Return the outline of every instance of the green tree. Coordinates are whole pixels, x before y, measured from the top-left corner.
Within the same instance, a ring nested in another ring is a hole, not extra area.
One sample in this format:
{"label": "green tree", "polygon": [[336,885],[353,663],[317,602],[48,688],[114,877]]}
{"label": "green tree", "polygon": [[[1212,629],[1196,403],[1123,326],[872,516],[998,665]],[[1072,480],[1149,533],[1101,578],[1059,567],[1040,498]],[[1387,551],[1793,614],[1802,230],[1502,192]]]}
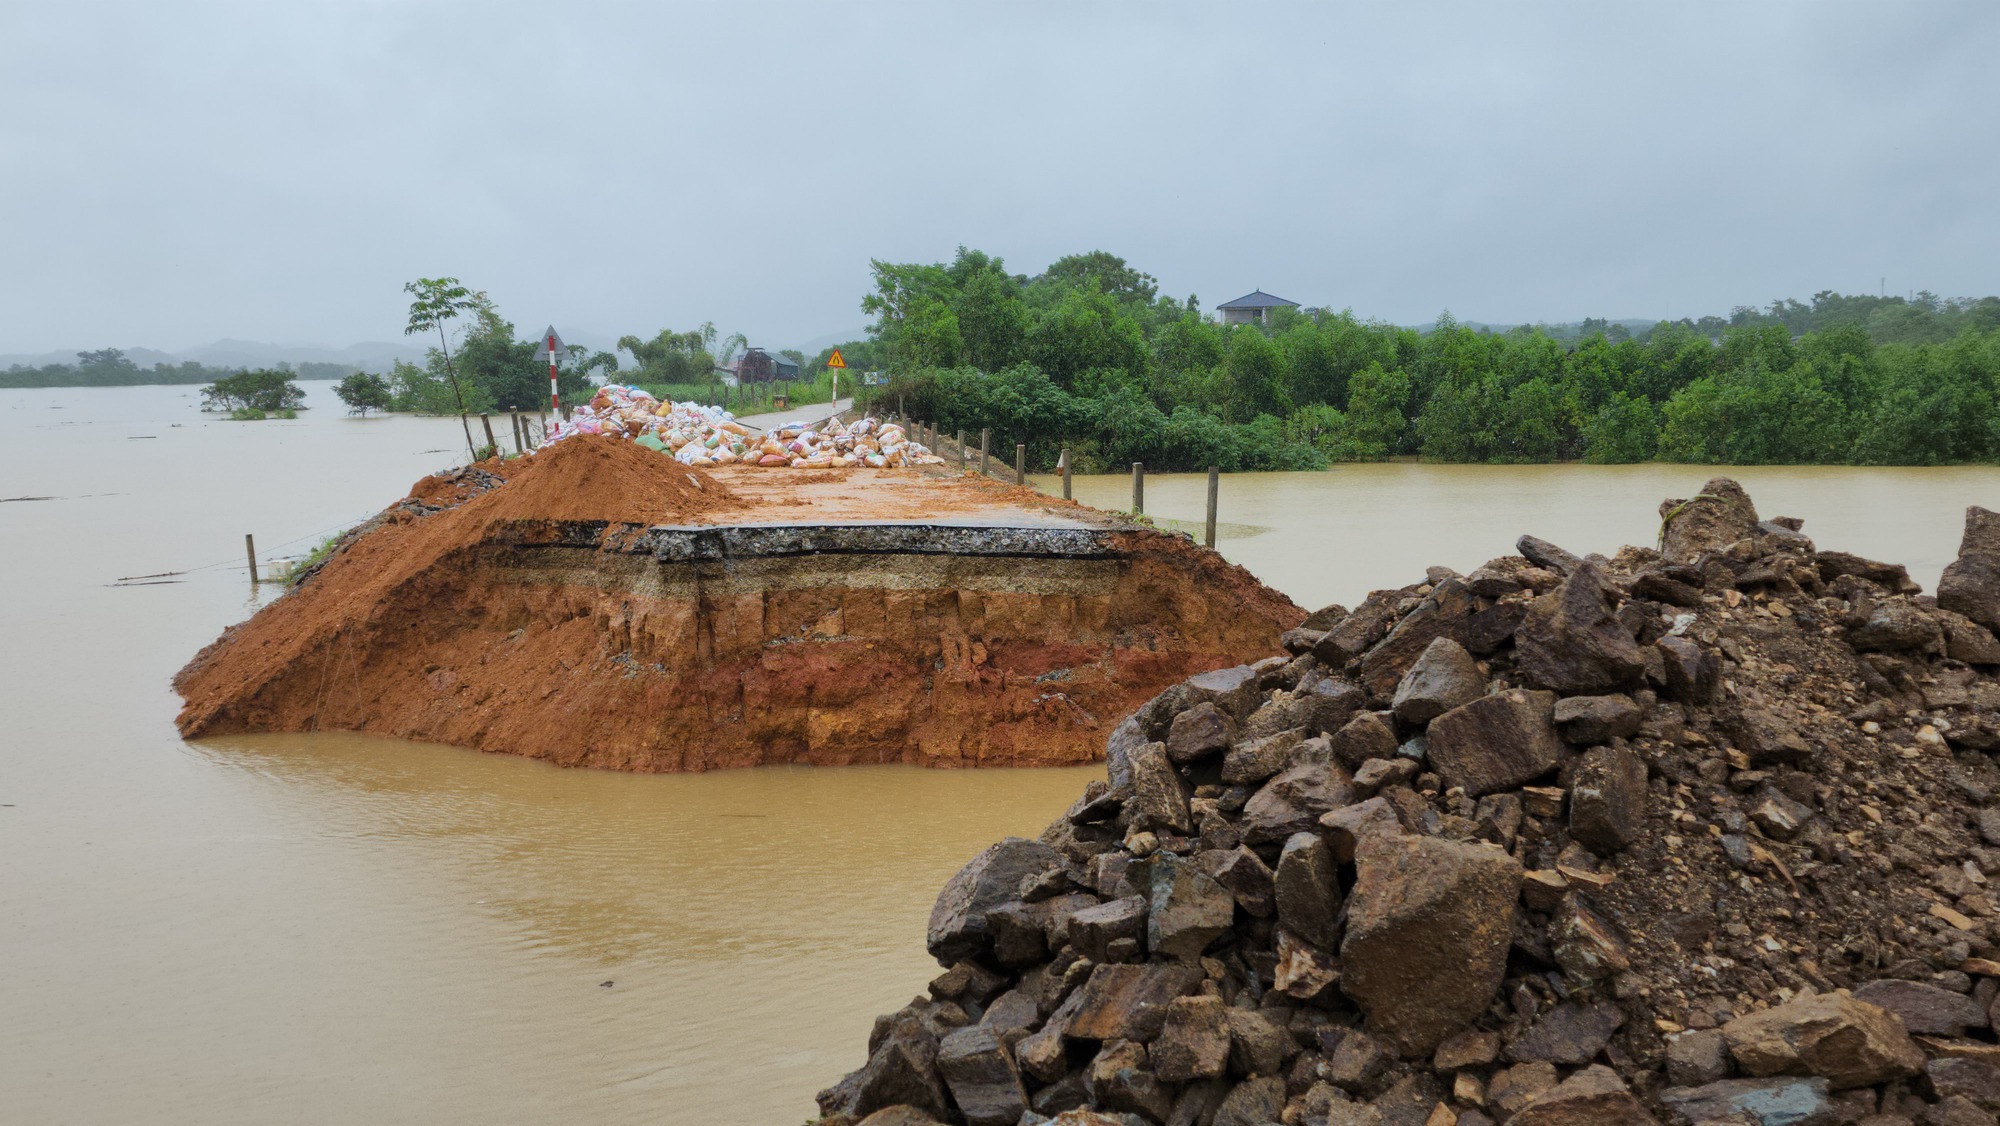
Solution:
{"label": "green tree", "polygon": [[971,272],[958,296],[954,310],[968,362],[984,371],[998,371],[1012,363],[1026,331],[1027,317],[1014,282],[1004,274],[1000,263],[996,260]]}
{"label": "green tree", "polygon": [[908,309],[901,326],[900,360],[913,367],[949,367],[957,364],[964,351],[964,345],[957,316],[942,300],[931,297],[917,299]]}
{"label": "green tree", "polygon": [[1818,464],[1843,462],[1852,439],[1851,427],[1841,403],[1804,370],[1773,371],[1757,360],[1744,369],[1715,374],[1691,385],[1666,404],[1659,452],[1662,460],[1718,464]]}
{"label": "green tree", "polygon": [[1659,433],[1657,410],[1647,398],[1618,391],[1586,424],[1584,430],[1584,460],[1593,464],[1624,464],[1644,462],[1652,459],[1658,447]]}
{"label": "green tree", "polygon": [[1229,350],[1224,363],[1224,373],[1227,390],[1226,415],[1231,421],[1246,422],[1263,413],[1281,417],[1290,412],[1290,397],[1287,390],[1287,373],[1284,353],[1259,329],[1253,326],[1237,328],[1230,336]]}
{"label": "green tree", "polygon": [[425,365],[419,365],[405,361],[396,361],[388,377],[394,394],[394,409],[424,415],[446,415],[458,412],[461,402],[477,413],[490,410],[494,404],[484,397],[483,389],[473,386],[461,392],[454,388],[444,369],[442,357],[437,349],[431,349]]}
{"label": "green tree", "polygon": [[1372,363],[1351,380],[1346,416],[1348,433],[1356,448],[1372,459],[1384,458],[1399,451],[1408,424],[1402,410],[1411,393],[1411,378],[1402,372],[1384,369],[1380,363]]}
{"label": "green tree", "polygon": [[1092,369],[1117,369],[1144,380],[1150,353],[1138,320],[1121,310],[1110,297],[1095,291],[1073,290],[1039,316],[1028,331],[1023,350],[1027,359],[1064,387],[1072,387],[1080,373]]}
{"label": "green tree", "polygon": [[393,392],[387,380],[382,375],[366,372],[356,372],[345,377],[336,385],[335,393],[349,408],[349,412],[366,417],[368,410],[387,411],[393,404]]}
{"label": "green tree", "polygon": [[1331,335],[1322,331],[1317,324],[1305,321],[1283,333],[1277,341],[1284,354],[1289,374],[1288,387],[1293,402],[1336,404],[1344,402],[1348,372],[1343,371]]}
{"label": "green tree", "polygon": [[[709,340],[713,335],[712,329],[706,333],[702,331],[677,332],[665,328],[650,339],[643,340],[633,334],[620,337],[616,346],[631,354],[637,365],[636,380],[643,383],[690,385],[707,381],[718,364],[718,358],[709,351]],[[727,344],[733,348],[734,338]]]}
{"label": "green tree", "polygon": [[1036,282],[1043,288],[1058,294],[1076,290],[1096,290],[1121,305],[1140,305],[1152,303],[1157,293],[1157,280],[1150,275],[1130,267],[1123,258],[1100,249],[1086,254],[1065,256],[1052,264]]}
{"label": "green tree", "polygon": [[481,310],[481,302],[454,277],[433,279],[420,278],[403,286],[405,291],[413,296],[405,332],[406,336],[437,331],[446,374],[456,401],[470,458],[478,461],[478,452],[471,435],[465,397],[451,359],[444,325],[465,313]]}
{"label": "green tree", "polygon": [[274,413],[296,409],[304,404],[305,392],[292,381],[292,372],[280,369],[259,369],[234,374],[220,378],[203,390],[203,409],[221,411],[247,410]]}

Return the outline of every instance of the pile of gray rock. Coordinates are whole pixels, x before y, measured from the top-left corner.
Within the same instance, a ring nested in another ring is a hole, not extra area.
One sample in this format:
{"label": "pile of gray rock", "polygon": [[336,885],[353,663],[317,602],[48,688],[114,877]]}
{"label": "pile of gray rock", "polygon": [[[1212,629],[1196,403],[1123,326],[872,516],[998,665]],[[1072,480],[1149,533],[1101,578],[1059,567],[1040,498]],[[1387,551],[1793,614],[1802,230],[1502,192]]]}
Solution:
{"label": "pile of gray rock", "polygon": [[1989,755],[2000,748],[2000,516],[1972,508],[1961,553],[1932,599],[1898,567],[1816,548],[1793,519],[1762,520],[1738,484],[1717,478],[1695,498],[1665,502],[1660,547],[1583,558],[1534,537],[1466,576],[1435,568],[1422,583],[1319,612],[1285,637],[1286,655],[1195,677],[1152,700],[1109,735],[1106,774],[1036,840],[1008,838],[977,856],[946,885],[929,922],[928,949],[945,969],[921,998],[876,1022],[865,1065],[818,1096],[828,1126],[1021,1126],[1052,1121],[1070,1126],[1564,1126],[1666,1122],[1771,1126],[1992,1126],[2000,1103],[2000,923],[2000,775]]}

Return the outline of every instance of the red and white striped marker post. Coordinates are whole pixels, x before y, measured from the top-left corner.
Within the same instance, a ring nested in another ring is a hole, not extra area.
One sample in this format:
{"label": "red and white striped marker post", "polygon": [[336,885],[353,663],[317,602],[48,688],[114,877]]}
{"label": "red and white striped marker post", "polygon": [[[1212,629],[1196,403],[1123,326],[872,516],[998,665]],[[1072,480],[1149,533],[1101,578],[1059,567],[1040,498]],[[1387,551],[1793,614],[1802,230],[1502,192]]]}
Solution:
{"label": "red and white striped marker post", "polygon": [[549,373],[552,410],[559,411],[558,371],[554,356],[557,344],[555,335],[551,332],[547,337],[546,346],[550,353],[550,360]]}
{"label": "red and white striped marker post", "polygon": [[568,356],[568,350],[551,324],[544,332],[542,348],[537,353],[536,359],[546,358],[549,365],[551,404],[552,411],[560,418],[560,407],[558,385],[558,364]]}

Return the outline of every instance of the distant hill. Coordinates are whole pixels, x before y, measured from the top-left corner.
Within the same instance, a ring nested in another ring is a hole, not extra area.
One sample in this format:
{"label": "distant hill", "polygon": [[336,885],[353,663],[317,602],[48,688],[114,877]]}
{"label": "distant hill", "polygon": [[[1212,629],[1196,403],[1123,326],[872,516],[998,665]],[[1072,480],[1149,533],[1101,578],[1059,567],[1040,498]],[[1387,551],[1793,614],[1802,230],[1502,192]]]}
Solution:
{"label": "distant hill", "polygon": [[[122,348],[126,359],[144,369],[158,364],[177,365],[188,362],[219,368],[264,368],[281,364],[326,363],[385,372],[396,360],[422,361],[425,347],[418,341],[367,342],[336,348],[314,345],[292,345],[225,339],[175,352],[139,347]],[[78,349],[36,354],[0,354],[0,371],[13,366],[40,367],[76,364]]]}
{"label": "distant hill", "polygon": [[791,346],[795,347],[809,359],[815,356],[822,350],[849,342],[868,339],[867,328],[857,328],[848,332],[825,334]]}

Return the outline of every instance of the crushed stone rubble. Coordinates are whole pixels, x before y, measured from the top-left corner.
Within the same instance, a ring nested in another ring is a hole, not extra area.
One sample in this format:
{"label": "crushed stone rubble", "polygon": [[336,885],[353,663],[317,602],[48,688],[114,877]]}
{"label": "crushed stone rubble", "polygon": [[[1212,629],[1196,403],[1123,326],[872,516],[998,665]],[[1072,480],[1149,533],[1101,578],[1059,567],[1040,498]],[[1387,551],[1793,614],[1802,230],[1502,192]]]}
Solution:
{"label": "crushed stone rubble", "polygon": [[701,467],[737,464],[765,467],[806,468],[891,468],[945,464],[931,449],[910,439],[901,425],[868,417],[848,424],[832,417],[818,425],[795,421],[761,434],[737,420],[731,412],[693,402],[661,402],[642,389],[609,383],[597,389],[588,403],[575,409],[568,421],[551,422],[546,443],[587,436],[622,438],[671,456],[684,465]]}
{"label": "crushed stone rubble", "polygon": [[1319,611],[1283,637],[1284,655],[1187,679],[1141,707],[1108,737],[1107,772],[1037,839],[1009,838],[983,851],[946,884],[929,920],[927,948],[944,969],[923,996],[876,1021],[863,1066],[818,1096],[825,1126],[1265,1126],[1587,1126],[1674,1122],[1718,1126],[1993,1126],[2000,1095],[2000,698],[2000,515],[1971,508],[1960,554],[1930,597],[1900,567],[1816,547],[1793,518],[1761,519],[1740,485],[1719,477],[1693,498],[1663,503],[1660,547],[1584,557],[1533,537],[1466,576],[1434,567],[1421,583]]}

